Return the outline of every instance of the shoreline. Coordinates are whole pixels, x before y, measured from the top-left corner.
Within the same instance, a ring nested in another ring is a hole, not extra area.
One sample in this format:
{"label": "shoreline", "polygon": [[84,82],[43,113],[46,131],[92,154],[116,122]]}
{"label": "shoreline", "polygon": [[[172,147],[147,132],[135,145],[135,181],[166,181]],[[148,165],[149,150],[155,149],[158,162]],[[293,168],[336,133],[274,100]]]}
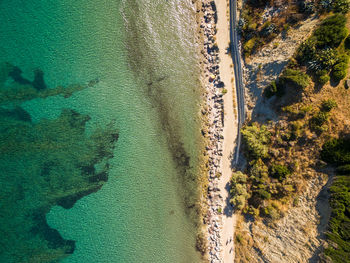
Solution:
{"label": "shoreline", "polygon": [[201,56],[200,60],[202,85],[204,89],[203,99],[206,105],[202,108],[202,114],[205,119],[202,133],[207,139],[208,143],[205,150],[205,154],[208,158],[207,166],[208,170],[208,186],[205,193],[207,194],[205,202],[207,205],[207,210],[204,216],[206,243],[206,258],[211,262],[234,262],[234,229],[236,222],[236,217],[233,212],[233,208],[230,203],[229,184],[232,174],[232,164],[234,151],[236,142],[238,122],[236,115],[236,102],[233,66],[231,57],[227,50],[230,40],[229,5],[228,1],[219,1],[201,0],[197,9],[197,13],[200,13],[199,18],[199,28],[200,50]]}

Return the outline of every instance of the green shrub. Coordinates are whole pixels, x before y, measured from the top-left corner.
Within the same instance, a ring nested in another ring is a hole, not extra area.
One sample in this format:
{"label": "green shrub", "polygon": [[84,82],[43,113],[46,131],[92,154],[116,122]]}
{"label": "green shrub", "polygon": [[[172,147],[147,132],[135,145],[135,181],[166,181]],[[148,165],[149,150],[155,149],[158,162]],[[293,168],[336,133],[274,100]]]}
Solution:
{"label": "green shrub", "polygon": [[329,112],[319,111],[316,115],[311,118],[310,123],[312,125],[321,126],[328,121],[329,116]]}
{"label": "green shrub", "polygon": [[278,84],[280,84],[283,86],[290,85],[301,89],[305,89],[310,83],[310,79],[308,75],[301,71],[300,70],[286,69],[282,74],[279,79]]}
{"label": "green shrub", "polygon": [[287,176],[291,174],[291,171],[286,166],[279,164],[275,164],[270,167],[270,175],[274,178],[279,179],[277,180],[282,181],[287,178]]}
{"label": "green shrub", "polygon": [[245,211],[244,212],[249,214],[253,216],[255,218],[259,217],[260,213],[259,209],[257,208],[252,207],[254,206],[249,206],[247,210]]}
{"label": "green shrub", "polygon": [[332,210],[331,217],[329,223],[329,230],[327,236],[328,239],[332,241],[331,246],[326,249],[325,253],[332,258],[333,262],[350,262],[345,260],[350,258],[350,212],[349,208],[350,204],[350,175],[346,176],[337,176],[335,180],[330,188],[331,195],[330,199],[330,203]]}
{"label": "green shrub", "polygon": [[252,159],[267,158],[268,156],[268,145],[270,142],[271,133],[267,130],[266,126],[257,124],[258,123],[254,123],[252,124],[244,127],[241,132],[242,132],[243,139],[247,148],[248,152],[248,154]]}
{"label": "green shrub", "polygon": [[263,189],[259,189],[257,192],[259,196],[263,199],[267,200],[271,199],[271,194],[265,190]]}
{"label": "green shrub", "polygon": [[344,44],[345,48],[345,49],[350,50],[350,34],[345,40]]}
{"label": "green shrub", "polygon": [[321,75],[323,76],[319,76],[317,82],[321,85],[323,86],[324,85],[328,82],[329,82],[330,78],[329,75]]}
{"label": "green shrub", "polygon": [[266,206],[268,207],[262,208],[261,214],[266,217],[270,218],[272,220],[276,220],[280,219],[281,216],[279,210],[274,207],[271,205]]}
{"label": "green shrub", "polygon": [[243,239],[243,238],[240,234],[236,234],[236,240],[238,243],[242,243]]}
{"label": "green shrub", "polygon": [[319,77],[325,75],[329,74],[327,73],[329,72],[325,69],[321,69],[321,70],[316,71],[316,76]]}
{"label": "green shrub", "polygon": [[305,117],[307,113],[310,113],[308,112],[312,111],[313,108],[312,105],[306,105],[308,106],[304,105],[306,106],[302,106],[299,111],[298,114],[299,115],[302,117]]}
{"label": "green shrub", "polygon": [[332,78],[333,80],[338,82],[346,77],[347,71],[347,64],[345,63],[339,63],[335,65],[332,71]]}
{"label": "green shrub", "polygon": [[249,23],[248,26],[248,30],[252,31],[256,30],[257,26],[257,23]]}
{"label": "green shrub", "polygon": [[324,124],[328,121],[329,117],[329,112],[320,111],[312,117],[309,122],[310,130],[311,130],[319,134],[327,130],[328,127],[325,125]]}
{"label": "green shrub", "polygon": [[233,173],[231,179],[231,183],[235,184],[239,183],[243,184],[247,183],[247,175],[243,173],[240,171]]}
{"label": "green shrub", "polygon": [[252,38],[247,41],[246,42],[243,46],[243,49],[245,56],[250,56],[252,53],[256,45],[256,38]]}
{"label": "green shrub", "polygon": [[264,95],[268,98],[269,98],[277,94],[278,93],[278,89],[277,85],[275,81],[273,81],[265,88]]}
{"label": "green shrub", "polygon": [[303,132],[303,126],[302,122],[296,121],[295,121],[291,123],[291,131],[292,129],[291,137],[294,139],[300,138]]}
{"label": "green shrub", "polygon": [[233,172],[231,179],[231,186],[230,193],[232,198],[230,199],[230,203],[234,205],[236,209],[240,210],[244,208],[246,204],[246,201],[248,197],[246,182],[247,182],[247,175],[243,174],[243,173],[239,171],[234,173]]}
{"label": "green shrub", "polygon": [[333,262],[349,262],[350,256],[350,139],[331,139],[324,144],[321,151],[321,158],[328,163],[335,165],[339,165],[336,170],[338,175],[335,178],[329,190],[331,194],[330,199],[330,205],[332,209],[331,216],[328,224],[329,228],[327,235],[328,240],[332,241],[329,247],[325,249],[325,254],[331,258]]}
{"label": "green shrub", "polygon": [[293,201],[293,206],[296,207],[299,205],[299,198],[300,200],[299,196],[298,196],[294,198]]}
{"label": "green shrub", "polygon": [[347,140],[343,139],[337,139],[333,138],[325,143],[322,148],[321,153],[321,157],[323,161],[333,164],[340,165],[344,165],[350,163],[350,141],[348,138]]}
{"label": "green shrub", "polygon": [[293,186],[294,185],[283,185],[283,191],[286,195],[291,193],[295,190]]}
{"label": "green shrub", "polygon": [[327,99],[327,100],[322,101],[321,107],[321,111],[326,112],[330,112],[333,108],[337,107],[337,104],[335,100],[331,99]]}
{"label": "green shrub", "polygon": [[299,47],[297,51],[296,58],[299,64],[303,65],[312,60],[313,60],[316,55],[316,39],[315,37],[311,37],[302,43]]}
{"label": "green shrub", "polygon": [[341,166],[337,167],[336,172],[338,173],[336,174],[345,175],[349,175],[350,173],[350,164],[348,164]]}
{"label": "green shrub", "polygon": [[261,159],[259,159],[252,161],[250,164],[251,166],[249,171],[250,177],[259,178],[266,178],[268,175],[268,168]]}
{"label": "green shrub", "polygon": [[339,54],[337,50],[335,49],[328,48],[324,49],[318,50],[316,54],[315,59],[320,67],[324,69],[329,69],[338,62],[339,56]]}
{"label": "green shrub", "polygon": [[345,63],[347,65],[349,62],[349,56],[343,53],[341,54],[339,54],[337,59],[337,63]]}
{"label": "green shrub", "polygon": [[336,12],[337,12],[345,14],[349,11],[350,5],[349,0],[333,0],[332,6],[335,13]]}
{"label": "green shrub", "polygon": [[346,24],[346,20],[345,16],[340,14],[336,14],[324,20],[320,26],[315,30],[314,35],[316,38],[316,46],[321,48],[326,47],[332,47],[330,48],[338,47],[339,45],[342,41],[347,35],[347,30],[345,26]]}

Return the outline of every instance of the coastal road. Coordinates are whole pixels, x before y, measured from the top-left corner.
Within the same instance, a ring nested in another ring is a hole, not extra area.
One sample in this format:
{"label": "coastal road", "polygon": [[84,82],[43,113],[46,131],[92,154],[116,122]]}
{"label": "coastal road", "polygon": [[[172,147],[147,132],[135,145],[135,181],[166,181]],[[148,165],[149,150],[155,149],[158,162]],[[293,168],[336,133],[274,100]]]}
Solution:
{"label": "coastal road", "polygon": [[235,81],[237,101],[238,128],[237,135],[237,141],[235,154],[234,159],[234,164],[238,164],[240,148],[241,140],[241,128],[245,120],[245,105],[244,90],[242,69],[241,60],[241,56],[239,46],[238,34],[237,29],[237,0],[230,0],[230,26],[231,56],[233,61],[234,69]]}

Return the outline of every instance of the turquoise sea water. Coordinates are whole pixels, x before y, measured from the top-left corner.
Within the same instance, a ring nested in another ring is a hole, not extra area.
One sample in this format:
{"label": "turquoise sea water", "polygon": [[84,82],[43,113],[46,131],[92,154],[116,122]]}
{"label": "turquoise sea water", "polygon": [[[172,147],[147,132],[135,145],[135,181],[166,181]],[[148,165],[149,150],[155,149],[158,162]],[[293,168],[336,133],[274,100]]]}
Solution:
{"label": "turquoise sea water", "polygon": [[58,206],[53,207],[46,217],[50,226],[58,230],[64,239],[76,240],[76,248],[73,254],[65,258],[62,262],[199,262],[199,256],[195,249],[195,229],[189,205],[196,190],[193,184],[199,150],[199,99],[198,70],[196,56],[194,8],[191,1],[159,0],[148,1],[90,0],[62,0],[58,1],[12,0],[0,2],[0,54],[2,60],[18,66],[23,70],[23,76],[33,79],[33,70],[39,68],[45,72],[45,80],[49,87],[74,83],[83,83],[98,78],[100,82],[95,86],[76,93],[72,97],[65,99],[59,96],[25,102],[21,106],[31,114],[34,123],[44,118],[57,118],[63,108],[70,108],[92,117],[88,124],[88,131],[115,121],[119,136],[107,183],[97,192],[84,197],[68,210]]}

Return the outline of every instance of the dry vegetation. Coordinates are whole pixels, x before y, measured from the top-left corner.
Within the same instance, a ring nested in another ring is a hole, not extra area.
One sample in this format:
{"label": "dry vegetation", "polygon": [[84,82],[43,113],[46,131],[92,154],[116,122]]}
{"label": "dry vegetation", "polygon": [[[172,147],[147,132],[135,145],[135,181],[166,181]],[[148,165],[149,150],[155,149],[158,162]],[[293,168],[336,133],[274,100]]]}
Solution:
{"label": "dry vegetation", "polygon": [[[331,50],[334,54],[334,62],[322,68],[310,68],[310,61],[302,62],[298,61],[298,54],[300,50],[295,54],[278,80],[267,88],[265,93],[266,99],[272,101],[273,109],[278,115],[278,121],[274,122],[256,123],[250,122],[243,130],[246,154],[248,162],[246,173],[247,181],[238,183],[245,187],[245,191],[240,191],[246,198],[243,205],[233,198],[231,202],[242,207],[243,214],[238,221],[236,233],[236,262],[283,262],[272,260],[279,257],[285,262],[307,262],[311,256],[317,256],[312,260],[321,260],[319,256],[322,249],[322,234],[316,231],[326,230],[326,224],[318,229],[319,217],[315,208],[317,194],[325,183],[323,175],[327,172],[326,163],[321,160],[320,155],[323,144],[333,138],[339,138],[350,133],[350,90],[344,85],[349,75],[348,60],[349,52],[344,43],[347,31],[345,35],[341,37],[341,42],[336,44],[332,47],[326,46],[317,36],[316,53]],[[265,246],[269,241],[269,236],[278,239],[278,233],[286,226],[279,223],[284,220],[289,220],[287,225],[291,224],[289,229],[284,229],[290,236],[279,237],[296,243],[302,240],[303,244],[297,248],[289,247],[281,248],[282,255],[270,255],[272,249]],[[295,13],[297,18],[304,19],[298,13],[296,4],[289,4],[285,11]],[[250,9],[258,10],[254,18],[249,24],[262,19],[261,15],[266,9],[259,7]],[[289,23],[277,15],[269,21],[279,29],[279,22]],[[344,75],[338,74],[336,64],[344,63],[346,67]],[[258,32],[264,27],[262,23],[255,22],[252,28]],[[296,208],[302,195],[305,200],[302,210]],[[256,45],[245,56],[249,55],[261,46]],[[293,216],[293,211],[301,217],[306,217],[305,221]],[[279,1],[271,1],[270,5],[277,8]],[[336,24],[341,20],[340,15],[334,18]],[[237,188],[233,185],[232,190],[233,194],[237,193]],[[304,224],[298,228],[293,226],[293,223]],[[307,221],[306,209],[310,214],[310,220]],[[320,80],[320,76],[326,76],[323,84]],[[291,249],[295,249],[295,253],[288,256]],[[349,20],[347,16],[346,26],[349,30]],[[280,12],[282,18],[289,14]],[[274,39],[274,34],[264,40]],[[339,25],[340,30],[338,36],[344,32]],[[245,37],[245,46],[250,41]],[[263,234],[266,229],[270,229],[265,235]],[[236,172],[232,178],[238,177]],[[313,189],[313,194],[308,190]],[[278,34],[287,28],[283,28]]]}

